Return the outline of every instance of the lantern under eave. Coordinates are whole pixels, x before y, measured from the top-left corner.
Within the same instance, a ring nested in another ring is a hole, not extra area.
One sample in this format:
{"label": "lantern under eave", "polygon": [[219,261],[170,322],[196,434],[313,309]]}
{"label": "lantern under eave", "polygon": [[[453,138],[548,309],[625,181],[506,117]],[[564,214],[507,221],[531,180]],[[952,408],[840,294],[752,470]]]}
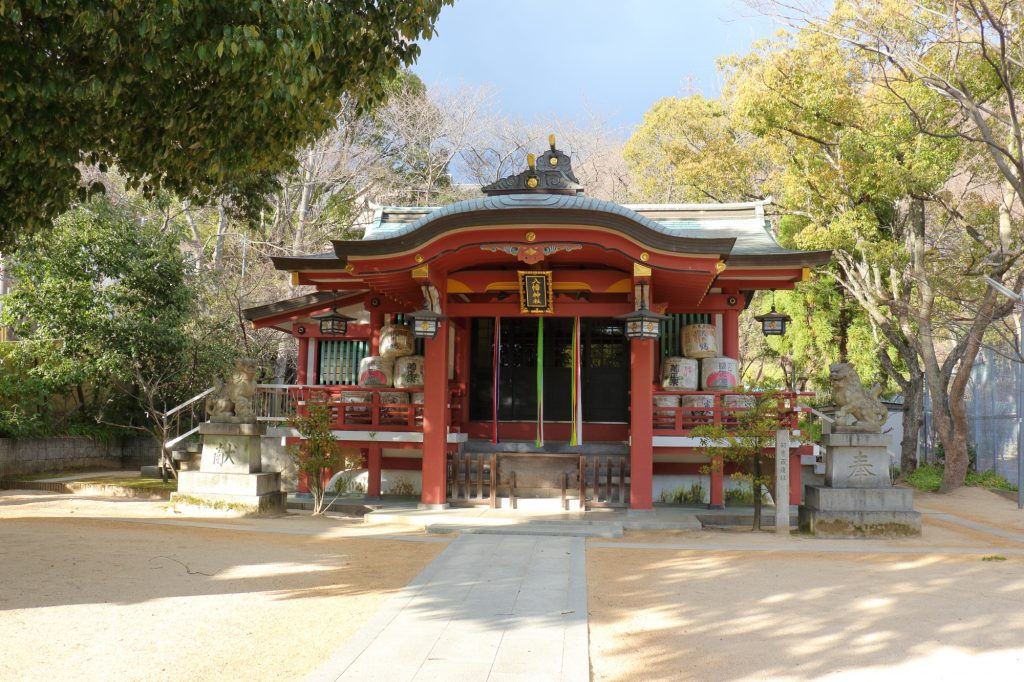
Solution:
{"label": "lantern under eave", "polygon": [[354,318],[339,314],[336,309],[333,309],[329,314],[313,317],[319,322],[320,332],[322,335],[335,336],[344,336],[347,332],[348,322],[354,321]]}
{"label": "lantern under eave", "polygon": [[777,312],[773,304],[771,312],[759,316],[755,316],[755,320],[759,321],[762,326],[762,332],[765,337],[774,335],[781,336],[785,335],[787,324],[793,320],[787,315]]}

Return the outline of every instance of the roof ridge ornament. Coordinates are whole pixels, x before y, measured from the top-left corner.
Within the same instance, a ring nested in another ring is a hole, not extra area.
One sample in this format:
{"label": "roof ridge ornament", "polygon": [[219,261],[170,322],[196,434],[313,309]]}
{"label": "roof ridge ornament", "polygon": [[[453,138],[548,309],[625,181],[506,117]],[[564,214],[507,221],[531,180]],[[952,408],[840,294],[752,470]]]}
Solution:
{"label": "roof ridge ornament", "polygon": [[537,158],[531,153],[527,155],[528,168],[518,174],[507,176],[481,188],[486,195],[496,195],[520,193],[532,193],[578,195],[583,194],[584,189],[572,171],[571,157],[555,147],[555,135],[551,134],[548,138],[550,149]]}

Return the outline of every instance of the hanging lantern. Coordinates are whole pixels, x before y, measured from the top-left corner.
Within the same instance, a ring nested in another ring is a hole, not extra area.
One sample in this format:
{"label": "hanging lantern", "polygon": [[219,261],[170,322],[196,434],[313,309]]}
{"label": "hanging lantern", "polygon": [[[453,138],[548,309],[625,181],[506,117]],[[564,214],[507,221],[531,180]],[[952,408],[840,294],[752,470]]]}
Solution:
{"label": "hanging lantern", "polygon": [[431,303],[431,293],[428,285],[423,286],[424,299],[423,306],[420,310],[407,314],[406,318],[411,320],[413,335],[417,338],[432,339],[436,338],[441,324],[446,318],[445,316],[432,310]]}
{"label": "hanging lantern", "polygon": [[755,319],[761,323],[763,335],[767,337],[775,335],[782,336],[785,334],[787,324],[793,320],[787,315],[776,312],[774,297],[774,289],[772,292],[772,307],[769,313],[755,317]]}
{"label": "hanging lantern", "polygon": [[346,334],[348,322],[353,321],[356,319],[341,314],[332,306],[331,312],[325,315],[313,316],[319,323],[320,331],[321,335],[341,336]]}
{"label": "hanging lantern", "polygon": [[647,302],[647,291],[649,286],[648,282],[642,282],[638,285],[640,290],[640,299],[638,308],[632,312],[616,317],[625,322],[625,332],[627,337],[631,339],[658,339],[660,335],[660,325],[662,321],[668,319],[668,316],[659,314],[649,310]]}

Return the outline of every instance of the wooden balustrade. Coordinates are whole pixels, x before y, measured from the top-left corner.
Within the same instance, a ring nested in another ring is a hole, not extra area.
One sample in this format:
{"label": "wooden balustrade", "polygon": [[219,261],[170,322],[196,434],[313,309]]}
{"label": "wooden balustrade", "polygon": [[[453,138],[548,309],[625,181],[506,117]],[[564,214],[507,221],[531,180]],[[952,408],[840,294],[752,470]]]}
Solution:
{"label": "wooden balustrade", "polygon": [[[754,398],[766,395],[778,396],[780,403],[778,414],[780,428],[796,429],[798,417],[797,398],[801,396],[813,396],[813,393],[773,392],[721,392],[699,391],[668,391],[654,390],[653,421],[654,434],[660,436],[688,436],[694,428],[701,426],[728,426],[737,424],[739,415],[751,408],[742,404],[744,398]],[[712,405],[674,406],[659,406],[657,396],[709,396],[712,400]],[[725,398],[736,396],[734,404],[726,404]]]}

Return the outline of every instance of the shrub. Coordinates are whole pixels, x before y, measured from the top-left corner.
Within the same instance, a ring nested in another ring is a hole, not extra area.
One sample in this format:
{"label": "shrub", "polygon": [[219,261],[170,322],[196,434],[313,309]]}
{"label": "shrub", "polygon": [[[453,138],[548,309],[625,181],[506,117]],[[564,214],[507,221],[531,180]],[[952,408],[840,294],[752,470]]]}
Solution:
{"label": "shrub", "polygon": [[682,486],[669,490],[663,489],[660,494],[659,501],[666,504],[701,504],[705,502],[705,492],[701,483],[693,483],[688,489]]}
{"label": "shrub", "polygon": [[415,496],[416,492],[415,487],[413,483],[404,478],[398,478],[390,483],[388,487],[384,492],[388,495],[403,496]]}
{"label": "shrub", "polygon": [[905,482],[912,487],[919,490],[933,492],[938,491],[942,483],[943,471],[943,467],[935,465],[919,465],[912,474],[906,478]]}

